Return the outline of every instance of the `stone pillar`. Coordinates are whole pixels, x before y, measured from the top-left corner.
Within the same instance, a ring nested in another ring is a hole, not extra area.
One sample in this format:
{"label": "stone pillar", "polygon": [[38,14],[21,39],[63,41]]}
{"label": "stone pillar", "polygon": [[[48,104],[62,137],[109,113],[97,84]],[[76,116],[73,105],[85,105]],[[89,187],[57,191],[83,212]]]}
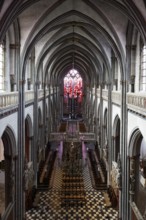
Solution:
{"label": "stone pillar", "polygon": [[97,141],[98,129],[97,125],[98,127],[98,118],[97,120],[98,116],[98,112],[97,108],[98,100],[97,92],[97,88],[95,88],[95,120],[94,121],[95,129],[94,133],[95,131],[96,141]]}
{"label": "stone pillar", "polygon": [[39,82],[38,80],[35,84],[34,97],[34,120],[33,118],[34,124],[34,140],[33,145],[34,143],[33,148],[33,157],[34,155],[33,161],[34,177],[34,183],[37,188],[37,152],[38,148],[37,150],[38,146],[38,94]]}
{"label": "stone pillar", "polygon": [[43,87],[44,92],[43,103],[43,121],[42,134],[43,134],[42,141],[42,148],[44,149],[42,149],[44,152],[45,146],[47,143],[45,142],[46,138],[45,139],[46,132],[45,134],[46,126],[46,83],[44,83],[44,89]]}
{"label": "stone pillar", "polygon": [[24,94],[25,96],[24,90],[25,82],[23,79],[19,84],[19,96],[18,115],[18,151],[17,170],[17,192],[16,207],[17,211],[16,216],[16,220],[23,220],[25,219],[25,215],[24,196],[24,183],[23,179],[24,169],[24,160],[25,138],[25,128],[24,130],[25,124],[25,118],[24,114],[25,106],[25,99]]}
{"label": "stone pillar", "polygon": [[102,130],[103,122],[103,104],[102,91],[103,85],[101,82],[100,87],[100,126],[99,130],[101,131],[100,134],[100,141],[99,145],[100,143],[100,148],[103,149],[104,142],[103,139],[103,134]]}
{"label": "stone pillar", "polygon": [[121,117],[120,140],[120,150],[122,169],[122,174],[123,172],[122,179],[122,188],[120,200],[120,209],[119,211],[120,215],[119,215],[121,219],[125,220],[129,220],[128,211],[128,202],[129,204],[128,197],[128,189],[127,184],[128,184],[127,180],[128,176],[128,172],[127,165],[128,167],[127,150],[127,109],[126,98],[127,86],[127,82],[125,81],[121,81],[121,102]]}

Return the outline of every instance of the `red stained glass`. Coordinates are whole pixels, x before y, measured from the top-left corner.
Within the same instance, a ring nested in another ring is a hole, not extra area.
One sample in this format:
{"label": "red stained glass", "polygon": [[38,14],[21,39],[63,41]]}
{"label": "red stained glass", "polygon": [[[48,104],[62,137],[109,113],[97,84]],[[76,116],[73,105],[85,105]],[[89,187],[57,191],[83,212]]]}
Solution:
{"label": "red stained glass", "polygon": [[73,69],[71,69],[66,75],[64,78],[64,97],[66,101],[69,98],[67,97],[72,98],[77,98],[78,96],[78,102],[81,102],[82,98],[82,79],[80,75],[77,70]]}

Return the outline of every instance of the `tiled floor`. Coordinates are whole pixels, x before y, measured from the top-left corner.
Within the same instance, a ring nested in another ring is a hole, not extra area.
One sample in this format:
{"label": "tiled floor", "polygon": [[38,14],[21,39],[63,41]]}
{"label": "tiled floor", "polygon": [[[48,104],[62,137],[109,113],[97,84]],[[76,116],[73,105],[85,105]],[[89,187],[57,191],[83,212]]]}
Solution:
{"label": "tiled floor", "polygon": [[97,191],[92,188],[90,177],[89,173],[88,166],[85,167],[83,172],[84,180],[84,185],[86,194],[85,199],[85,204],[81,206],[62,206],[61,203],[61,191],[62,177],[62,173],[61,168],[57,165],[59,164],[55,163],[56,167],[54,175],[54,180],[52,185],[52,189],[44,192],[39,192],[40,196],[40,201],[37,208],[34,208],[30,210],[26,213],[26,220],[106,220],[108,219],[113,220],[117,220],[118,218],[118,212],[112,208],[108,208],[105,204],[104,199],[102,192]]}

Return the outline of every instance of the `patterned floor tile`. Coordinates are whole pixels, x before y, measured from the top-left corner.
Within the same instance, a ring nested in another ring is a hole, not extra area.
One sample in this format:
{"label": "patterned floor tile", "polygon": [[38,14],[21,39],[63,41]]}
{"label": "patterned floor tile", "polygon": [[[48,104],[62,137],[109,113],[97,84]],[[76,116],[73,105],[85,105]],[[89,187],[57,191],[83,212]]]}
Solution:
{"label": "patterned floor tile", "polygon": [[107,219],[113,220],[117,220],[118,218],[118,212],[112,208],[107,208],[104,202],[104,198],[102,192],[94,190],[91,183],[91,181],[88,166],[84,167],[83,173],[84,183],[84,187],[86,195],[85,196],[85,204],[81,206],[62,206],[61,200],[61,196],[62,174],[61,166],[59,166],[57,162],[56,164],[56,168],[54,173],[54,177],[52,180],[52,188],[47,191],[48,192],[39,192],[40,196],[40,200],[37,208],[34,208],[26,212],[26,220],[109,220]]}

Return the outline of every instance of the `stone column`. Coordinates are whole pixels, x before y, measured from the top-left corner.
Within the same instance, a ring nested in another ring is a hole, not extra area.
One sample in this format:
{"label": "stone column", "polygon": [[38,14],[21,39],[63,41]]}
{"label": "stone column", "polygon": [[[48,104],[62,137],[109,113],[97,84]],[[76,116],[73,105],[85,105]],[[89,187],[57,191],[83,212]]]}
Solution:
{"label": "stone column", "polygon": [[100,148],[103,149],[104,142],[103,139],[103,134],[102,130],[103,122],[103,104],[102,91],[103,85],[101,82],[100,87],[100,126],[99,130],[101,131],[100,134],[100,141],[99,145],[100,143]]}
{"label": "stone column", "polygon": [[97,120],[98,116],[98,112],[97,108],[98,100],[97,92],[97,88],[95,88],[95,120],[94,121],[95,129],[94,133],[95,131],[96,141],[97,141],[98,129],[97,125],[98,127],[98,118]]}
{"label": "stone column", "polygon": [[111,83],[108,83],[108,114],[107,127],[107,131],[108,147],[108,154],[109,170],[109,175],[112,169],[112,95],[111,97],[112,93],[111,95],[112,90],[112,86]]}
{"label": "stone column", "polygon": [[45,134],[46,126],[46,83],[44,83],[44,88],[43,89],[44,93],[43,102],[43,121],[42,134],[43,134],[42,141],[42,149],[44,152],[45,148],[45,145],[48,143],[45,142],[46,138],[45,139],[46,132]]}
{"label": "stone column", "polygon": [[36,188],[37,186],[37,158],[38,142],[38,95],[39,81],[36,81],[35,85],[34,96],[34,111],[33,109],[34,115],[34,119],[33,117],[34,125],[34,135],[33,150],[33,154],[34,156],[33,161],[34,177],[34,181]]}
{"label": "stone column", "polygon": [[127,107],[126,100],[127,82],[125,81],[121,81],[122,88],[121,89],[121,118],[120,141],[120,150],[122,169],[122,174],[123,172],[122,179],[122,187],[120,199],[120,208],[119,213],[120,219],[129,220],[128,211],[128,193],[127,182],[128,174],[127,176],[128,171],[127,166],[128,165],[127,161]]}
{"label": "stone column", "polygon": [[17,170],[17,196],[16,207],[17,211],[16,216],[16,220],[24,220],[25,218],[25,214],[24,195],[24,180],[23,182],[24,174],[24,158],[25,140],[25,128],[24,130],[25,124],[25,118],[24,114],[25,108],[25,96],[24,98],[25,93],[24,91],[25,81],[23,80],[22,79],[19,83],[19,96],[18,115],[18,151]]}

